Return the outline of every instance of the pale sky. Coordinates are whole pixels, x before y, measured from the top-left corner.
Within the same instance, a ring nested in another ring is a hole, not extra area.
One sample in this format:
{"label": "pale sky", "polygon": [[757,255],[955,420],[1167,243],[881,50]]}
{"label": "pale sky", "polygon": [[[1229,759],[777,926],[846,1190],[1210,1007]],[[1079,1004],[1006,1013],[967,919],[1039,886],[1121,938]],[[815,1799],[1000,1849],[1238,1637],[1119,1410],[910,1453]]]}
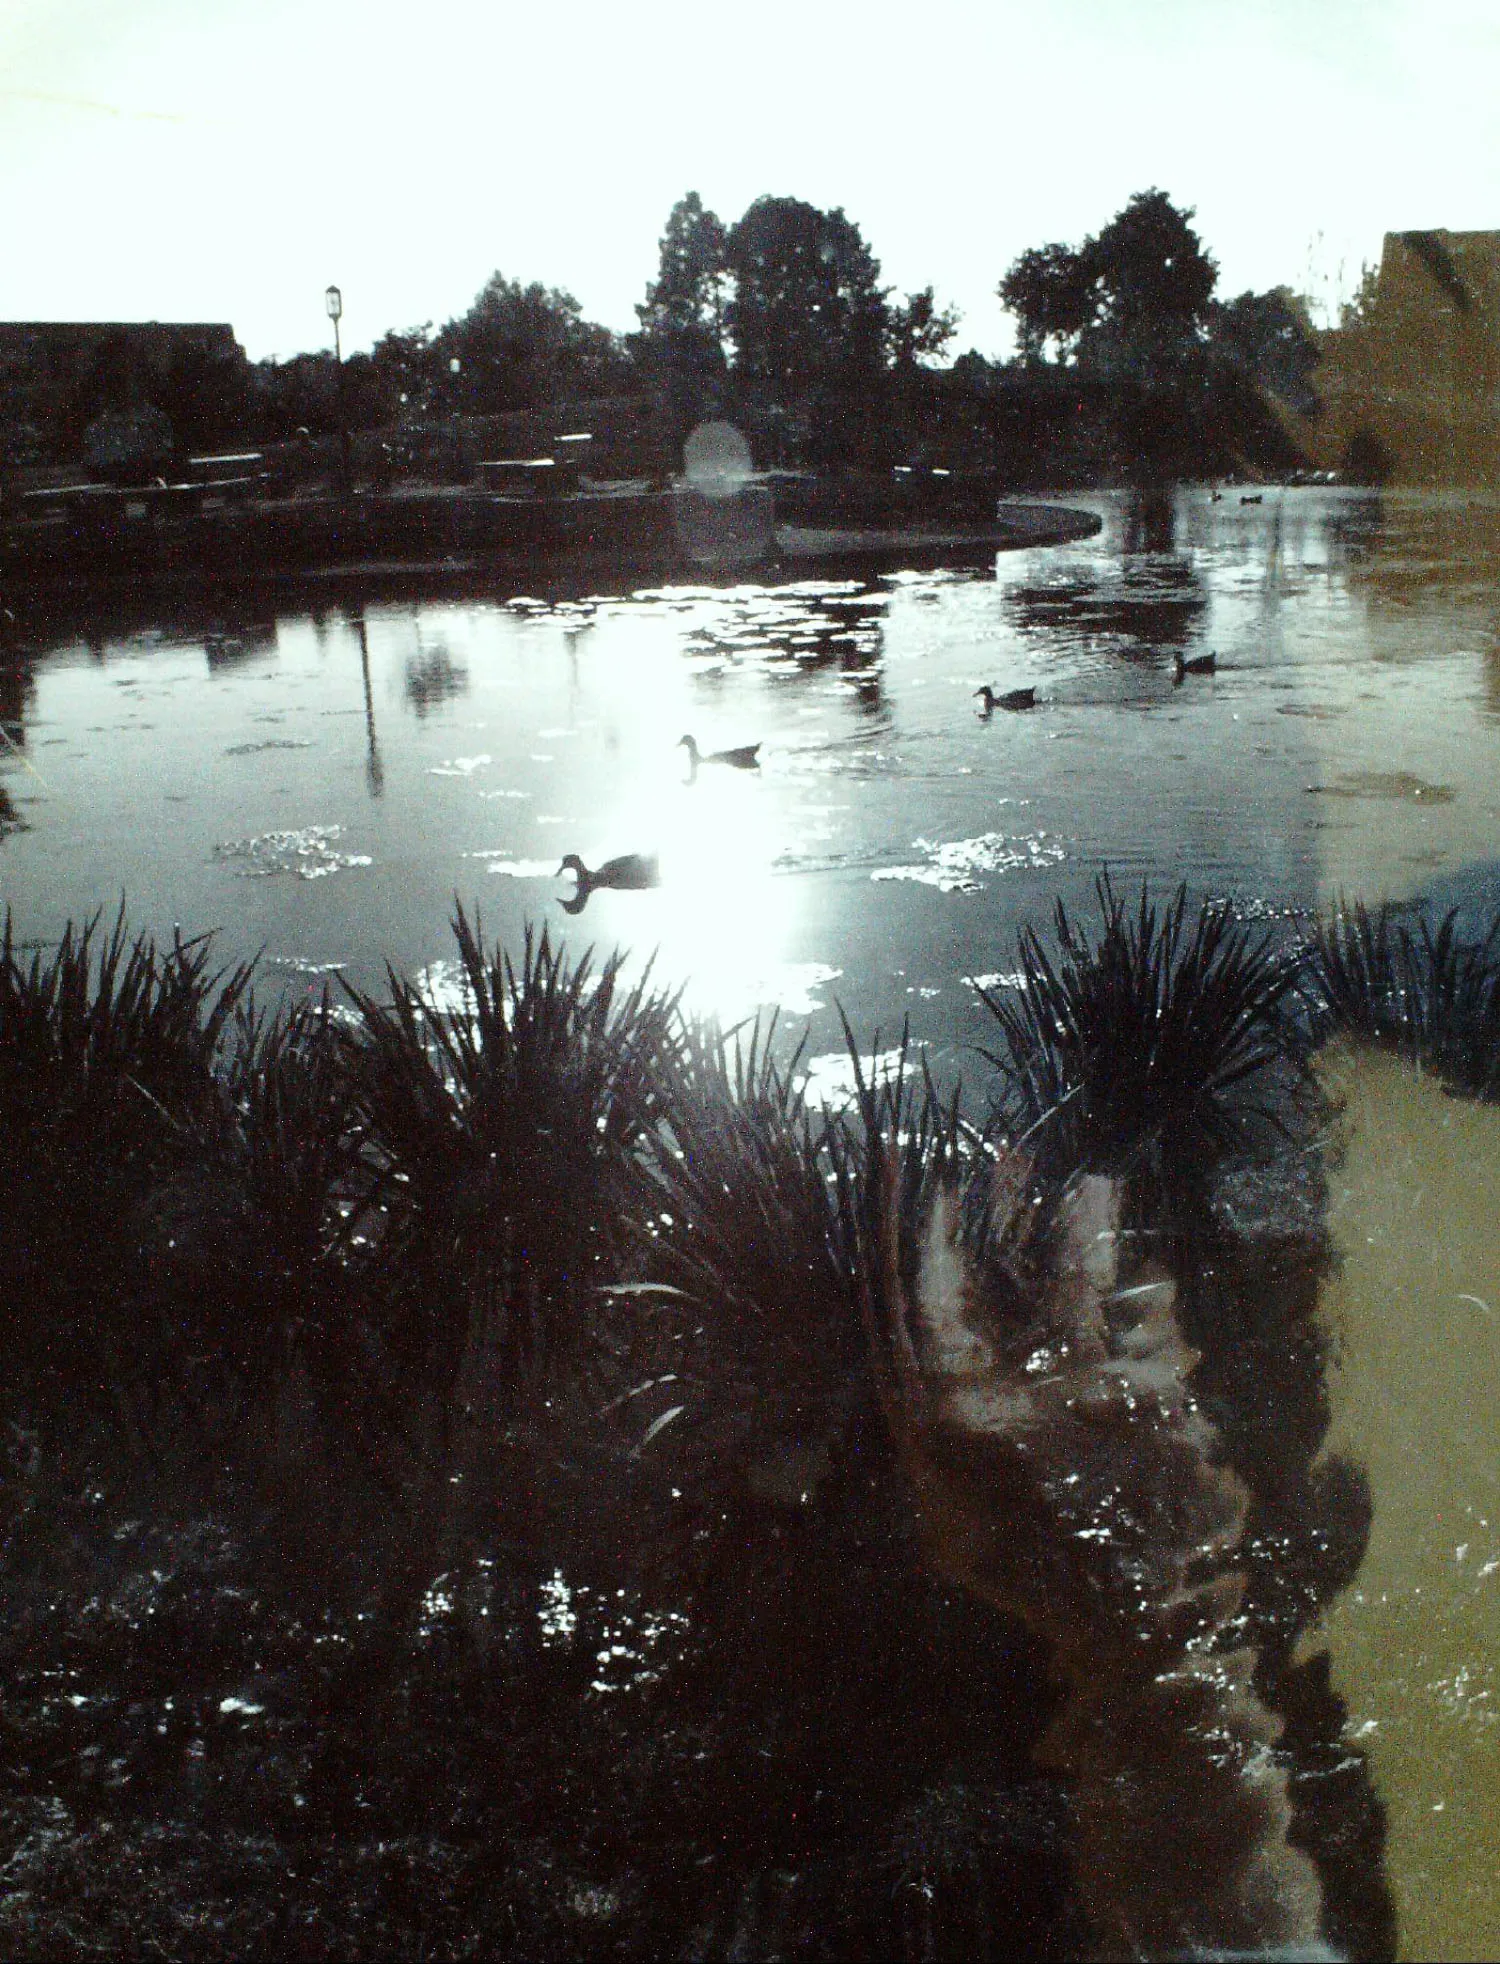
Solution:
{"label": "pale sky", "polygon": [[489,0],[33,0],[0,1],[0,318],[229,320],[253,358],[327,345],[324,286],[342,286],[346,352],[385,331],[463,312],[491,271],[569,288],[592,319],[631,329],[670,206],[691,187],[728,222],[764,191],[846,208],[897,288],[932,284],[964,313],[956,346],[1003,352],[1010,336],[993,287],[1020,250],[1097,231],[1135,191],[1158,185],[1187,207],[1221,267],[1221,294],[1285,283],[1324,301],[1350,290],[1387,229],[1500,227],[1500,5],[1492,0],[759,0],[738,7],[673,0]]}

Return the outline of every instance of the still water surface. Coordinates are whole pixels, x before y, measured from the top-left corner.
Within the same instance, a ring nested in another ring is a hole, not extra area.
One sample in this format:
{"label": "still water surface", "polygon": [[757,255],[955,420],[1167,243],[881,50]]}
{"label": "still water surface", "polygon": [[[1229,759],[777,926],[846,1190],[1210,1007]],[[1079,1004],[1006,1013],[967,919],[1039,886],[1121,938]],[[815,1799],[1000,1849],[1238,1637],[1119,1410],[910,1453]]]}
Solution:
{"label": "still water surface", "polygon": [[[1045,921],[1055,895],[1087,907],[1097,870],[1234,896],[1253,914],[1291,918],[1341,888],[1373,898],[1414,894],[1494,858],[1500,848],[1500,514],[1495,507],[1301,488],[1250,507],[1189,492],[1155,513],[1103,499],[1103,533],[1081,545],[1008,554],[980,571],[402,604],[289,604],[274,617],[187,626],[170,618],[30,647],[7,689],[0,781],[22,826],[0,845],[0,882],[22,935],[40,937],[123,896],[133,925],[217,931],[224,957],[263,950],[271,971],[293,981],[337,968],[362,985],[445,959],[453,897],[481,909],[487,932],[513,942],[530,920],[581,946],[626,944],[702,1007],[733,1018],[763,1002],[818,1016],[814,1049],[836,1035],[835,994],[864,1035],[910,1014],[915,1033],[947,1048],[980,1032],[965,975],[1005,973],[1020,924]],[[659,852],[663,885],[655,893],[599,893],[570,921],[556,867],[568,851],[592,864],[625,852]],[[760,741],[760,770],[686,769],[685,731],[707,749]],[[980,721],[974,689],[1036,687],[1037,708]],[[1212,652],[1219,671],[1174,686],[1174,657]]]}
{"label": "still water surface", "polygon": [[[455,895],[510,945],[541,923],[575,948],[627,946],[698,1008],[731,1019],[768,1004],[810,1029],[817,1084],[838,1081],[837,1000],[864,1041],[894,1038],[904,1017],[942,1063],[970,1068],[987,1021],[965,979],[1004,977],[1022,924],[1045,925],[1057,896],[1088,914],[1095,874],[1233,896],[1245,914],[1285,933],[1334,895],[1461,902],[1484,924],[1500,904],[1500,513],[1495,501],[1297,489],[1249,506],[1191,491],[1152,511],[1104,497],[1101,535],[1079,545],[1005,555],[981,570],[416,602],[289,599],[260,617],[148,619],[75,637],[36,630],[0,665],[0,889],[21,937],[40,940],[123,896],[132,927],[216,931],[223,959],[264,951],[266,979],[297,993],[335,973],[377,989],[386,963],[443,981]],[[1385,1857],[1407,1954],[1489,1955],[1500,1940],[1494,1639],[1500,1632],[1500,1458],[1495,1437],[1500,1132],[1392,1065],[1343,1065],[1347,1153],[1329,1188],[1329,1224],[1343,1261],[1322,1305],[1335,1341],[1330,1442],[1369,1472],[1375,1516],[1363,1571],[1317,1632],[1388,1815]],[[598,894],[570,918],[558,862],[659,853],[658,891]],[[684,732],[705,749],[760,742],[760,770],[687,769]],[[980,720],[973,691],[1035,686],[1036,709]],[[1174,661],[1213,651],[1218,672],[1174,682]]]}

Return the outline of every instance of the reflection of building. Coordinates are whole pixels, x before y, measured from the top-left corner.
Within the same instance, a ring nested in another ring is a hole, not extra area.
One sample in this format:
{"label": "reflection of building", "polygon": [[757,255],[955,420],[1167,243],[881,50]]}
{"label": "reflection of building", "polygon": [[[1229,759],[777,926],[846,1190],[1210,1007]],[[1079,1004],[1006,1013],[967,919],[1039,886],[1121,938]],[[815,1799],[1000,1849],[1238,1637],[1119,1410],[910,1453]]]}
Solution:
{"label": "reflection of building", "polygon": [[1342,328],[1323,336],[1323,359],[1313,378],[1322,413],[1299,428],[1298,439],[1320,468],[1346,470],[1352,477],[1418,484],[1494,484],[1500,480],[1500,231],[1458,233],[1438,230],[1386,234],[1374,290]]}

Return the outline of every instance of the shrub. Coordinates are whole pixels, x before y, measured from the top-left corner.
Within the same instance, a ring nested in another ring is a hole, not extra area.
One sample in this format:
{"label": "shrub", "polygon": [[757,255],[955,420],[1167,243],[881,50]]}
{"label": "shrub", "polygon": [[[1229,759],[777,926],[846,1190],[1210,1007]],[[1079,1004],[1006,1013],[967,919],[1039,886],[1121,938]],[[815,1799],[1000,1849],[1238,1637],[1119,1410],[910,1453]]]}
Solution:
{"label": "shrub", "polygon": [[573,963],[547,937],[527,933],[519,969],[502,952],[484,953],[479,928],[459,907],[453,923],[467,1000],[461,1014],[436,1012],[413,985],[389,971],[389,1005],[349,991],[364,1021],[363,1039],[352,1051],[358,1116],[384,1172],[393,1214],[385,1251],[412,1271],[400,1344],[457,1365],[474,1313],[502,1312],[516,1370],[570,1332],[591,1285],[611,1277],[641,1197],[644,1146],[665,1105],[676,1046],[677,999],[651,988],[649,972],[627,990],[618,953],[596,970],[590,953]]}
{"label": "shrub", "polygon": [[1115,894],[1106,873],[1096,884],[1103,924],[1094,940],[1057,903],[1055,960],[1029,928],[1020,937],[1021,982],[1013,997],[980,989],[980,998],[999,1026],[1003,1049],[981,1052],[1003,1075],[997,1118],[1012,1138],[1028,1138],[1039,1162],[1064,1178],[1075,1171],[1122,1172],[1148,1167],[1175,1179],[1204,1168],[1273,1111],[1249,1092],[1288,1048],[1282,1007],[1296,980],[1297,963],[1235,923],[1229,902],[1207,900],[1190,919],[1185,886],[1160,913],[1143,887],[1135,910]]}
{"label": "shrub", "polygon": [[1394,919],[1389,908],[1369,909],[1341,898],[1328,921],[1318,924],[1309,947],[1309,984],[1317,1019],[1324,1033],[1340,1028],[1371,1041],[1386,1044],[1437,1073],[1457,1089],[1492,1101],[1500,1092],[1500,917],[1480,942],[1460,941],[1457,931],[1458,910],[1449,911],[1435,931],[1425,919],[1414,929]]}

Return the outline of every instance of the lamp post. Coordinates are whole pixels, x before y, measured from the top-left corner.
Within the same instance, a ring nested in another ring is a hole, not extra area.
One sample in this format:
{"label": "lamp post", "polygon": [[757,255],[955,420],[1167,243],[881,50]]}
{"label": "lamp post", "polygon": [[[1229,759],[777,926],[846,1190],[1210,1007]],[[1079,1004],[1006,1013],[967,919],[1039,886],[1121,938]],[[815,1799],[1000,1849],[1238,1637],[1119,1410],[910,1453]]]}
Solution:
{"label": "lamp post", "polygon": [[345,413],[344,380],[339,322],[342,314],[342,299],[340,287],[330,283],[325,292],[326,312],[333,324],[335,344],[337,409],[340,443],[341,477],[341,492],[346,497],[350,494],[352,483],[349,435]]}

